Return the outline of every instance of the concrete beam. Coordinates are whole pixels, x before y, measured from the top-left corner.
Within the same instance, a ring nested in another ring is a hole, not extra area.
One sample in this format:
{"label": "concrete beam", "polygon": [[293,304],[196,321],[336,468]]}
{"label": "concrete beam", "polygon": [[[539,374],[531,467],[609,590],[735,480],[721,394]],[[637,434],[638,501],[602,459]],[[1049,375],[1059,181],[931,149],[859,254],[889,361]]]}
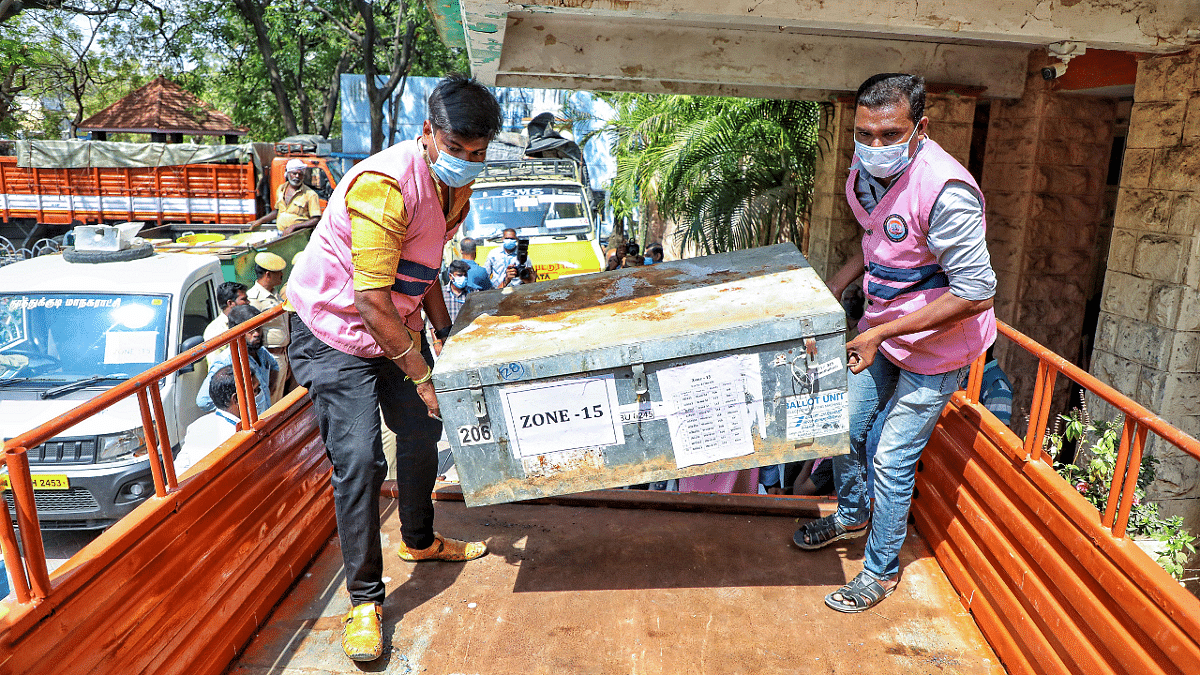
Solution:
{"label": "concrete beam", "polygon": [[932,82],[986,88],[989,97],[1019,98],[1024,86],[1028,47],[981,46],[854,37],[830,37],[771,31],[670,25],[651,22],[609,20],[601,25],[587,17],[558,14],[523,13],[510,15],[504,32],[502,56],[491,74],[497,85],[556,87],[812,99],[854,90],[864,79],[877,72],[896,71],[920,73]]}
{"label": "concrete beam", "polygon": [[[766,26],[829,35],[840,33],[869,33],[895,39],[927,39],[1031,45],[1043,45],[1064,40],[1083,41],[1096,48],[1136,51],[1167,52],[1177,50],[1200,38],[1200,3],[1186,0],[920,0],[879,0],[872,2],[832,2],[822,0],[537,0],[508,3],[511,11],[574,13],[604,23],[613,18],[629,18],[677,23],[714,23],[731,28]],[[459,0],[469,15],[476,5],[492,4],[494,0]]]}
{"label": "concrete beam", "polygon": [[[970,60],[979,55],[998,55],[1002,49],[1035,48],[1066,40],[1086,42],[1089,47],[1140,52],[1171,52],[1200,40],[1200,2],[1177,0],[888,0],[855,3],[820,0],[534,0],[426,0],[444,16],[439,26],[451,46],[466,45],[474,74],[484,82],[544,86],[571,83],[647,91],[671,91],[669,83],[677,83],[680,91],[837,91],[824,70],[832,66],[893,63],[924,72],[930,80],[968,83],[987,87],[990,95],[1017,97],[1020,92],[1009,87],[1010,73],[1005,71],[1002,84],[994,81],[997,65],[987,58],[980,65]],[[591,60],[605,51],[594,44],[574,55],[561,45],[554,55],[541,56],[547,45],[525,38],[508,40],[509,16],[539,18],[544,24],[574,20],[571,36],[617,42],[651,59],[639,63],[610,53],[601,67]],[[779,65],[749,45],[758,42],[778,46],[791,40],[828,53],[820,58],[797,58],[810,66],[802,71],[777,72],[778,78],[768,81],[747,71]],[[722,74],[696,72],[695,63],[675,58],[678,53],[707,55],[718,39],[743,46],[731,57],[703,59]],[[639,46],[629,36],[669,38],[676,41]],[[460,44],[450,16],[459,10],[463,32]],[[623,69],[641,67],[656,74],[629,76]],[[882,67],[855,68],[851,81],[865,70],[879,71]],[[971,57],[963,63],[945,57],[949,53]],[[685,40],[707,40],[703,49]],[[972,45],[984,51],[961,51],[963,45]],[[668,63],[678,65],[678,72],[669,72]],[[724,79],[740,70],[744,76]],[[910,46],[936,42],[934,47]]]}
{"label": "concrete beam", "polygon": [[[461,9],[461,19],[472,75],[485,84],[494,85],[504,42],[508,15],[510,10],[519,8],[510,5],[506,2],[494,0],[481,1],[473,0],[468,1],[459,0]],[[457,45],[447,42],[452,47]]]}

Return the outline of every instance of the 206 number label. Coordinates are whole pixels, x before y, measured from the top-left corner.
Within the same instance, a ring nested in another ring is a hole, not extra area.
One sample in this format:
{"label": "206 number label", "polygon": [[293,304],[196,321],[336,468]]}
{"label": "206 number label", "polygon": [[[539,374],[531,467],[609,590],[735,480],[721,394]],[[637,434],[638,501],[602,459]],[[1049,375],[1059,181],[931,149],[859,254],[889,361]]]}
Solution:
{"label": "206 number label", "polygon": [[463,446],[484,444],[492,442],[493,438],[489,424],[481,424],[479,425],[470,425],[459,427],[458,432],[460,443]]}

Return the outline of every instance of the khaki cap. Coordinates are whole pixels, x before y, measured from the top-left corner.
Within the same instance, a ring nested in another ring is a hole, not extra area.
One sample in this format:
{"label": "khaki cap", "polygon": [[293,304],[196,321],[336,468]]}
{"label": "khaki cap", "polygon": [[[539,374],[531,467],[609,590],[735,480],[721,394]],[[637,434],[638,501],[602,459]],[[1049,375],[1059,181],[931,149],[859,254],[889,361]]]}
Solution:
{"label": "khaki cap", "polygon": [[270,271],[281,271],[285,269],[286,265],[286,261],[280,256],[274,253],[265,251],[256,254],[254,261],[257,266]]}

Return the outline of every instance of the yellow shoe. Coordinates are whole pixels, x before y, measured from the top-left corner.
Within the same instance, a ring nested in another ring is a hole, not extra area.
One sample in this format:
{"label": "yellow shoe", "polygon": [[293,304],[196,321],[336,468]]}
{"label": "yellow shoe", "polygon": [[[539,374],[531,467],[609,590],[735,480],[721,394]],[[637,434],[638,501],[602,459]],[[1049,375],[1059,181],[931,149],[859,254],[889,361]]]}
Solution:
{"label": "yellow shoe", "polygon": [[381,606],[374,603],[366,603],[354,607],[346,616],[342,645],[347,656],[354,661],[373,661],[381,656],[383,645],[381,626]]}
{"label": "yellow shoe", "polygon": [[462,562],[479,558],[487,553],[487,546],[485,542],[467,542],[449,538],[435,532],[435,542],[425,549],[415,550],[408,548],[402,541],[397,552],[401,559],[409,562],[436,561]]}

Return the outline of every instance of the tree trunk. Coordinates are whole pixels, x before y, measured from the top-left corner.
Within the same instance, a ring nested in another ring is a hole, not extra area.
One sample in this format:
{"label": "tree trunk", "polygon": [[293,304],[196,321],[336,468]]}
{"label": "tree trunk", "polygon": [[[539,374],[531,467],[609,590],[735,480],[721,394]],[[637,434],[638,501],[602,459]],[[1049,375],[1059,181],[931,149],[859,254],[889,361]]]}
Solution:
{"label": "tree trunk", "polygon": [[239,12],[252,27],[255,33],[257,45],[267,71],[272,91],[276,99],[280,114],[289,135],[295,135],[299,133],[297,122],[277,63],[274,56],[274,50],[269,38],[267,28],[262,17],[263,7],[252,0],[232,0]]}
{"label": "tree trunk", "polygon": [[365,80],[370,109],[371,131],[371,154],[378,152],[384,148],[384,106],[388,104],[394,91],[406,77],[412,61],[413,38],[416,30],[415,22],[405,20],[405,2],[397,3],[391,56],[389,66],[389,78],[381,88],[377,81],[378,72],[375,61],[375,50],[377,34],[373,5],[365,0],[354,0],[354,5],[363,20],[361,46],[363,55]]}
{"label": "tree trunk", "polygon": [[329,88],[325,97],[322,118],[318,133],[326,138],[330,137],[334,120],[340,100],[340,77],[349,67],[353,58],[353,51],[347,48],[342,54],[333,74]]}

